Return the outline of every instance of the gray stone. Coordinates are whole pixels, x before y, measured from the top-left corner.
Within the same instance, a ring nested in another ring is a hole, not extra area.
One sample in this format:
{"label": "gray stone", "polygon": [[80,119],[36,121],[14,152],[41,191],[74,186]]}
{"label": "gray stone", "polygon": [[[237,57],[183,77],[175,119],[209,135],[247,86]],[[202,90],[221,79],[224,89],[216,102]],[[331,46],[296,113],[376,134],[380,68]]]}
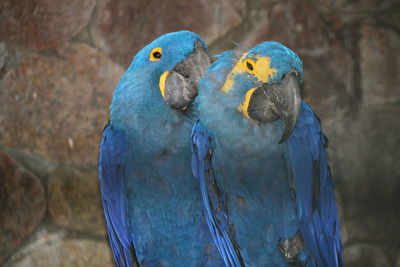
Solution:
{"label": "gray stone", "polygon": [[154,39],[163,34],[168,32],[182,30],[190,30],[198,33],[209,43],[225,33],[240,23],[245,13],[245,9],[246,5],[244,0],[237,0],[232,3],[228,0],[184,1],[175,0],[167,1],[161,1],[155,0],[141,1],[103,0],[99,4],[93,25],[92,26],[92,31],[96,45],[118,62],[127,67],[132,58],[141,48]]}
{"label": "gray stone", "polygon": [[391,105],[368,107],[363,107],[355,114],[346,116],[342,119],[333,122],[326,127],[330,142],[332,167],[338,192],[342,200],[342,206],[349,238],[349,240],[366,240],[380,242],[384,242],[388,244],[397,244],[400,239],[400,218],[399,214],[400,206],[400,166],[398,162],[400,155],[399,147],[400,143],[400,123],[398,119],[400,115],[400,105]]}
{"label": "gray stone", "polygon": [[291,0],[256,0],[247,2],[247,11],[243,22],[229,31],[214,42],[210,44],[210,50],[211,54],[218,54],[226,50],[237,49],[239,44],[241,51],[247,51],[260,42],[274,40],[282,43],[297,51],[301,48],[302,52],[306,51],[311,54],[320,54],[324,50],[327,43],[325,38],[333,33],[326,24],[310,2],[306,0],[291,1]]}
{"label": "gray stone", "polygon": [[255,45],[264,41],[277,41],[287,46],[302,55],[321,55],[329,50],[329,40],[336,35],[320,15],[310,1],[304,0],[291,1],[291,0],[278,1],[272,0],[259,0],[257,1],[250,1],[247,14],[246,19],[241,25],[227,35],[220,39],[214,44],[212,44],[212,53],[219,53],[223,50],[237,48],[233,42],[238,43],[243,50],[247,50]]}
{"label": "gray stone", "polygon": [[73,0],[69,1],[55,0],[39,0],[35,1],[23,0],[16,1],[10,0],[2,0],[0,3],[0,40],[6,40],[37,50],[43,50],[50,47],[54,47],[64,43],[80,32],[89,20],[96,2],[95,0]]}
{"label": "gray stone", "polygon": [[384,26],[399,30],[400,28],[400,3],[397,3],[397,5],[394,5],[384,11],[379,13],[377,17],[378,24]]}
{"label": "gray stone", "polygon": [[106,235],[105,221],[102,206],[96,169],[79,170],[72,167],[60,167],[53,172],[48,182],[48,207],[51,216],[56,223],[62,226],[79,231],[90,232],[97,234]]}
{"label": "gray stone", "polygon": [[[287,46],[300,55],[321,55],[329,51],[329,40],[334,37],[334,32],[330,29],[326,23],[310,2],[306,0],[293,1],[287,0],[285,1],[281,1],[273,7],[269,15],[269,21],[268,25],[258,28],[258,32],[254,37],[252,43],[254,45],[263,41],[267,41],[271,40],[279,42]],[[259,23],[255,22],[256,26]]]}
{"label": "gray stone", "polygon": [[347,111],[351,104],[352,98],[352,86],[353,60],[349,54],[339,41],[331,44],[327,51],[320,55],[299,55],[303,62],[304,76],[304,81],[302,89],[302,97],[306,100],[321,119],[323,123],[329,120],[340,118]]}
{"label": "gray stone", "polygon": [[326,16],[327,15],[338,17],[342,21],[347,23],[363,19],[370,19],[374,15],[379,14],[385,11],[390,9],[399,2],[395,0],[365,0],[361,1],[343,0],[312,0],[313,5],[319,10]]}
{"label": "gray stone", "polygon": [[70,239],[65,237],[65,234],[44,232],[39,235],[30,243],[26,245],[7,262],[4,266],[11,267],[37,267],[60,266],[70,266],[79,267],[94,266],[99,267],[114,266],[111,251],[106,240],[101,240],[77,239],[76,238]]}
{"label": "gray stone", "polygon": [[16,249],[21,243],[27,239],[44,217],[46,208],[45,193],[39,179],[31,173],[26,170],[4,152],[0,151],[0,263]]}
{"label": "gray stone", "polygon": [[369,26],[365,26],[361,28],[360,52],[361,50],[361,67],[363,102],[365,105],[390,103],[400,101],[399,87],[400,81],[400,57],[399,53],[400,43],[400,38],[398,34],[389,30],[376,28]]}
{"label": "gray stone", "polygon": [[349,267],[357,267],[361,266],[366,267],[389,267],[391,266],[387,257],[378,247],[370,244],[364,243],[357,243],[345,247],[343,251],[344,266]]}
{"label": "gray stone", "polygon": [[51,162],[44,158],[40,156],[25,150],[16,150],[10,149],[6,147],[0,147],[9,154],[19,163],[24,167],[32,172],[40,178],[46,179],[54,170],[58,165],[52,162]]}
{"label": "gray stone", "polygon": [[99,144],[103,128],[108,120],[108,114],[112,93],[117,82],[123,73],[121,68],[106,57],[87,45],[75,44],[58,48],[51,53],[44,55],[33,54],[27,57],[15,68],[8,72],[0,83],[0,98],[3,103],[0,107],[0,145],[17,150],[25,150],[43,157],[50,161],[75,164],[79,165],[96,164]]}
{"label": "gray stone", "polygon": [[19,64],[19,63],[24,57],[27,52],[9,43],[10,42],[1,41],[0,44],[0,79],[2,79],[5,74],[11,69],[17,65]]}

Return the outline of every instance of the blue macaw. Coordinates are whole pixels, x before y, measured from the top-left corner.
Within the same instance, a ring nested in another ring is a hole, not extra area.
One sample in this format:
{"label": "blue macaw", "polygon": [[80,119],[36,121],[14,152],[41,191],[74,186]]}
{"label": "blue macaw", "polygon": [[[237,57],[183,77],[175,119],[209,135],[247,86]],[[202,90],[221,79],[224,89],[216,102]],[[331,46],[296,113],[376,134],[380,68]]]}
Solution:
{"label": "blue macaw", "polygon": [[187,30],[163,35],[146,46],[135,56],[130,66],[116,87],[110,109],[110,120],[104,130],[100,147],[98,167],[102,199],[111,249],[117,266],[224,266],[223,262],[213,243],[202,209],[201,195],[197,183],[191,172],[190,133],[195,120],[191,103],[197,94],[197,85],[199,80],[205,73],[210,63],[206,43],[196,34]]}
{"label": "blue macaw", "polygon": [[199,120],[195,125],[192,132],[192,169],[200,184],[205,215],[215,243],[227,266],[287,266],[294,264],[305,266],[342,266],[342,252],[339,223],[333,184],[325,150],[328,142],[321,129],[319,120],[308,105],[300,99],[300,85],[303,79],[302,62],[294,52],[281,44],[272,41],[262,43],[243,54],[233,51],[223,52],[209,68],[207,73],[199,84],[199,94],[195,101],[199,111]]}

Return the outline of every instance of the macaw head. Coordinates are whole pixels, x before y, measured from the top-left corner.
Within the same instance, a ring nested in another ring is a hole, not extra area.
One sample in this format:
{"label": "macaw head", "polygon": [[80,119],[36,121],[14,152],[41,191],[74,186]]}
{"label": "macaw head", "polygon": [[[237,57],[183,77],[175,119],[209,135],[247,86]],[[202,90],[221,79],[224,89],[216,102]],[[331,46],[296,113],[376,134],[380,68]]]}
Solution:
{"label": "macaw head", "polygon": [[[166,34],[156,39],[142,49],[134,58],[132,63],[127,72],[132,72],[141,73],[140,78],[146,81],[146,86],[142,86],[148,90],[156,90],[166,104],[176,109],[186,109],[187,107],[197,95],[197,85],[199,80],[205,73],[210,63],[210,58],[207,52],[207,46],[204,40],[198,34],[188,31],[180,31]],[[143,97],[155,99],[155,92],[149,93],[145,91]]]}
{"label": "macaw head", "polygon": [[291,50],[280,43],[270,41],[259,44],[247,52],[241,55],[228,75],[221,89],[231,99],[239,113],[239,114],[256,123],[269,123],[274,121],[280,119],[285,123],[285,128],[279,143],[283,142],[289,137],[295,126],[300,112],[301,101],[300,94],[300,85],[303,76],[302,67],[302,63],[298,56]]}

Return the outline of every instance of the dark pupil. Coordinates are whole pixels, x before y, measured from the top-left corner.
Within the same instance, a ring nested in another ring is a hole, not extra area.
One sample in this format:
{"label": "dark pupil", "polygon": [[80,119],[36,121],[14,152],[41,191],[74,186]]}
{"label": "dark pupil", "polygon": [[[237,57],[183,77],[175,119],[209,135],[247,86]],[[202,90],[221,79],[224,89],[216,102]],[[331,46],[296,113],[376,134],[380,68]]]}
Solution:
{"label": "dark pupil", "polygon": [[253,69],[253,65],[251,63],[247,62],[247,68],[252,71]]}
{"label": "dark pupil", "polygon": [[153,57],[158,59],[161,58],[161,53],[159,52],[154,52],[153,55]]}

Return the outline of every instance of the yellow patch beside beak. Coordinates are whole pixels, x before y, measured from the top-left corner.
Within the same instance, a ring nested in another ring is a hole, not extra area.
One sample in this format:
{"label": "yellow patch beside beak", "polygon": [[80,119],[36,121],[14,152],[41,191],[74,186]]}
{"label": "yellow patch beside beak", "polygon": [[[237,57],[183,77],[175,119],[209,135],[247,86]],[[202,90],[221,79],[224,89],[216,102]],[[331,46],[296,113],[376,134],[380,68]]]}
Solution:
{"label": "yellow patch beside beak", "polygon": [[160,76],[159,85],[160,91],[162,96],[165,97],[165,88],[166,78],[169,72],[170,71],[166,71]]}
{"label": "yellow patch beside beak", "polygon": [[262,57],[257,55],[253,57],[247,57],[247,52],[240,57],[240,58],[227,77],[224,84],[221,89],[225,94],[232,89],[234,82],[234,78],[236,74],[246,73],[249,75],[254,75],[258,81],[263,83],[267,83],[269,79],[277,73],[277,69],[270,67],[271,58],[267,57]]}
{"label": "yellow patch beside beak", "polygon": [[242,113],[243,115],[249,119],[252,119],[249,116],[248,111],[250,100],[252,95],[257,88],[252,88],[246,92],[245,98],[241,105],[240,105],[237,107],[238,111]]}

